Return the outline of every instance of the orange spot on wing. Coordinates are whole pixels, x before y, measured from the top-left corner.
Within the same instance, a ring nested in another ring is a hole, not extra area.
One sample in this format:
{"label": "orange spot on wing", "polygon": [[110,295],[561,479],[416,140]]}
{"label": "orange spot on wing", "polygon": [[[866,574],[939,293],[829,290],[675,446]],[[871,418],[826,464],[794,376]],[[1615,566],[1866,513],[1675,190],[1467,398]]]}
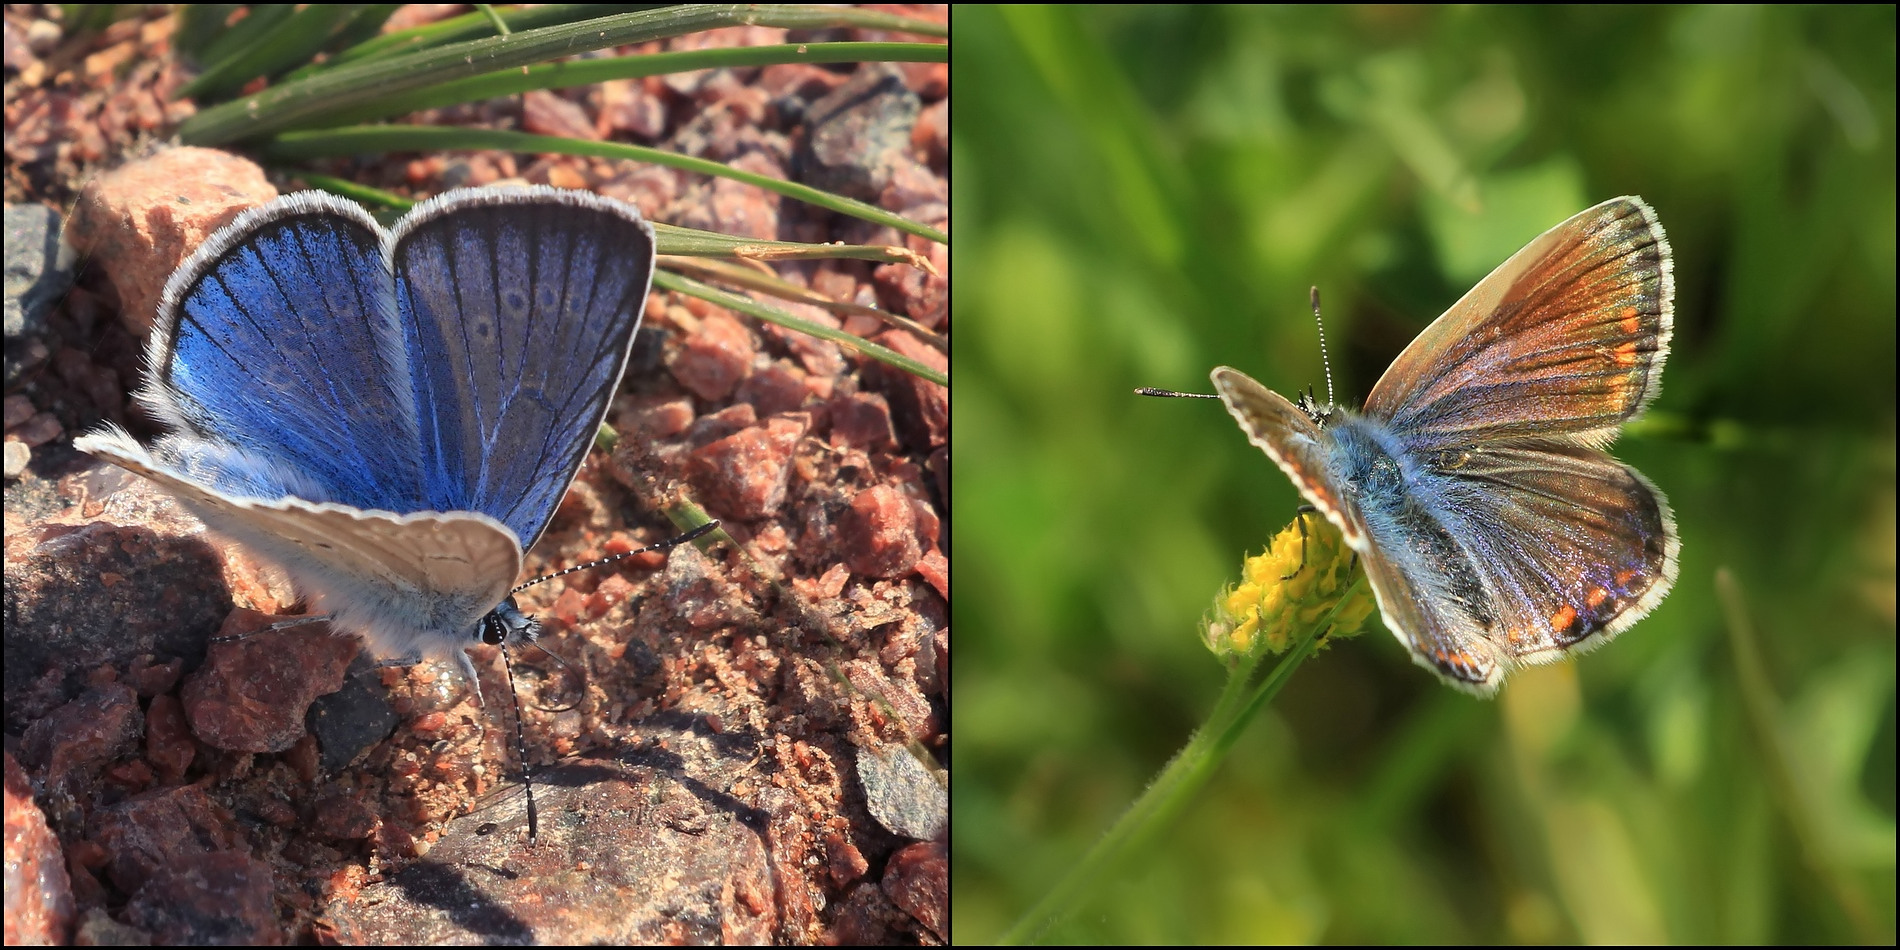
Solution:
{"label": "orange spot on wing", "polygon": [[1553,630],[1560,632],[1569,631],[1575,627],[1578,615],[1574,607],[1566,605],[1550,617],[1550,625]]}
{"label": "orange spot on wing", "polygon": [[1630,305],[1624,307],[1619,318],[1622,331],[1628,336],[1638,336],[1642,330],[1641,313],[1637,307]]}

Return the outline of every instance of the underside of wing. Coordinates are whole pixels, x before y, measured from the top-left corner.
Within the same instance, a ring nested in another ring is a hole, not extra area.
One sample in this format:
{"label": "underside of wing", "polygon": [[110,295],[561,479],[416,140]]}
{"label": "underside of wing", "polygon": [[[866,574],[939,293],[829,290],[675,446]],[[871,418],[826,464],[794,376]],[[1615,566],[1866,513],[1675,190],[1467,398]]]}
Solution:
{"label": "underside of wing", "polygon": [[1301,408],[1240,371],[1220,366],[1210,374],[1218,395],[1251,443],[1266,453],[1288,476],[1305,499],[1340,529],[1348,545],[1363,552],[1365,543],[1364,526],[1351,498],[1342,491],[1329,469],[1321,428]]}
{"label": "underside of wing", "polygon": [[505,597],[521,569],[521,547],[510,529],[487,516],[469,512],[422,512],[403,515],[285,497],[269,501],[230,497],[208,489],[170,468],[121,431],[84,436],[76,444],[164,487],[211,530],[243,546],[264,561],[281,568],[315,610],[330,614],[339,628],[363,634],[379,656],[422,655],[444,657],[473,641],[464,635]]}

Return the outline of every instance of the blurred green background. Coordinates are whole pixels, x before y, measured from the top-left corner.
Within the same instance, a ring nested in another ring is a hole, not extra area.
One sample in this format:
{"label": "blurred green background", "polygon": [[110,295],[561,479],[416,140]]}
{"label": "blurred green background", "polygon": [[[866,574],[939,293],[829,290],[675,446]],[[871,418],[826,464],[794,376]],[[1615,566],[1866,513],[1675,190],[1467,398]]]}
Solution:
{"label": "blurred green background", "polygon": [[1225,672],[1196,641],[1198,618],[1299,503],[1288,481],[1214,403],[1136,398],[1136,385],[1208,391],[1207,370],[1230,363],[1285,394],[1324,382],[1306,288],[1321,287],[1339,401],[1356,406],[1400,348],[1479,278],[1533,236],[1598,200],[1637,193],[1657,209],[1676,253],[1676,334],[1659,401],[1612,449],[1668,492],[1681,526],[1682,577],[1656,613],[1582,661],[1520,672],[1488,703],[1443,688],[1377,626],[1308,662],[1178,824],[1044,939],[1095,942],[1893,942],[1895,933],[1895,16],[1894,7],[959,7],[953,16],[955,216],[962,241],[955,312],[956,727],[953,868],[955,937],[992,940],[1066,872],[1181,745],[1214,699]]}

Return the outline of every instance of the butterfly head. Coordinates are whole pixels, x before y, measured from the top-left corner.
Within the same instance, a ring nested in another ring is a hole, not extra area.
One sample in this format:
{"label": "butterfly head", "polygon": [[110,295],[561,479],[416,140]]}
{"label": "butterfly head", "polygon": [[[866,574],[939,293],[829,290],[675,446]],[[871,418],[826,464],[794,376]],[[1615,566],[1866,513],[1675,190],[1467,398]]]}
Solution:
{"label": "butterfly head", "polygon": [[481,619],[476,629],[481,642],[493,646],[530,644],[537,641],[542,627],[535,618],[522,612],[513,596],[509,596]]}

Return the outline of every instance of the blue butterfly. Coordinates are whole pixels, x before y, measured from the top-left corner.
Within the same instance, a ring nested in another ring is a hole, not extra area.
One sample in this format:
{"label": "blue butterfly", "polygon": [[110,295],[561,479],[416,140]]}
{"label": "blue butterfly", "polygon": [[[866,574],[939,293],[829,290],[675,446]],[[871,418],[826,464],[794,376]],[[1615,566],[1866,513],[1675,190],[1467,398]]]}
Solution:
{"label": "blue butterfly", "polygon": [[379,657],[452,659],[475,685],[468,646],[532,641],[535,623],[518,610],[509,591],[581,464],[626,367],[654,270],[653,229],[632,206],[591,194],[538,187],[462,189],[422,202],[387,231],[353,202],[317,192],[295,193],[244,213],[207,240],[168,280],[146,354],[148,381],[136,398],[171,431],[146,447],[115,425],[81,437],[74,445],[156,481],[214,531],[282,569],[311,606],[340,629],[360,633]]}

